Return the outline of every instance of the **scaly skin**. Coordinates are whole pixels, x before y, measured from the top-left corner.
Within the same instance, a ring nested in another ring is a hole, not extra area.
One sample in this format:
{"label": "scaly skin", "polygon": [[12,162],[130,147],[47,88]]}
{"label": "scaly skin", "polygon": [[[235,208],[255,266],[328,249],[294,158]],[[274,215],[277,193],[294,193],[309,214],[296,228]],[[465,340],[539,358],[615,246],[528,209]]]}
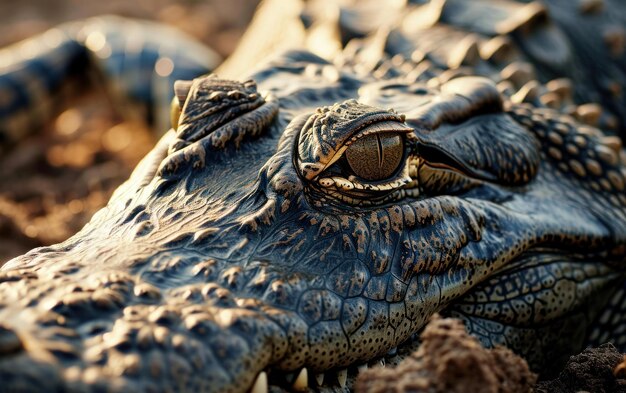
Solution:
{"label": "scaly skin", "polygon": [[[395,348],[405,346],[435,312],[463,318],[469,331],[487,345],[503,344],[524,355],[535,369],[557,365],[570,354],[606,336],[624,344],[616,334],[624,318],[619,305],[626,268],[626,168],[615,139],[556,110],[522,102],[529,95],[500,89],[488,77],[452,77],[426,57],[412,59],[410,66],[382,69],[383,61],[364,71],[357,61],[373,43],[363,43],[334,64],[305,51],[289,52],[257,70],[251,81],[235,82],[211,76],[176,85],[175,125],[85,228],[64,243],[34,250],[9,262],[0,272],[0,390],[167,391],[240,392],[262,383],[267,371],[273,384],[303,386],[282,374],[307,375],[313,384],[325,372],[323,390],[346,390],[344,368],[377,360]],[[492,76],[477,65],[475,74]]]}

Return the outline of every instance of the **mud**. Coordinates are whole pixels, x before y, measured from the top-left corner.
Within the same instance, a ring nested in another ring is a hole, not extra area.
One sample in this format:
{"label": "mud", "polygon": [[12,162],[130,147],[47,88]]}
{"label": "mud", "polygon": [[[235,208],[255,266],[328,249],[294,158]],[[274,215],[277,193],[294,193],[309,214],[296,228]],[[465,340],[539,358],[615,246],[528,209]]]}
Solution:
{"label": "mud", "polygon": [[474,392],[497,393],[523,393],[531,391],[537,377],[529,368],[525,361],[506,348],[484,349],[477,339],[467,333],[461,321],[454,319],[440,319],[436,318],[428,324],[421,335],[422,342],[418,350],[412,354],[396,368],[372,368],[360,374],[355,385],[355,390],[360,393],[385,393],[408,392],[451,393]]}

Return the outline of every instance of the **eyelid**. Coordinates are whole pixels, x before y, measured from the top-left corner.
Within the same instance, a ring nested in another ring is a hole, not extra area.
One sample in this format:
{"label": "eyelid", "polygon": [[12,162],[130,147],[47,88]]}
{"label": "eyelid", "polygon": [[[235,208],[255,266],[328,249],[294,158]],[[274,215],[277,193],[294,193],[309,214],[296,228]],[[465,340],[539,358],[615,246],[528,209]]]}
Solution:
{"label": "eyelid", "polygon": [[411,182],[411,178],[409,175],[409,166],[405,164],[400,172],[393,178],[386,181],[375,184],[371,183],[365,183],[358,181],[352,176],[345,178],[337,176],[323,177],[318,180],[318,183],[325,188],[336,187],[347,191],[350,190],[378,191],[390,191],[404,186]]}

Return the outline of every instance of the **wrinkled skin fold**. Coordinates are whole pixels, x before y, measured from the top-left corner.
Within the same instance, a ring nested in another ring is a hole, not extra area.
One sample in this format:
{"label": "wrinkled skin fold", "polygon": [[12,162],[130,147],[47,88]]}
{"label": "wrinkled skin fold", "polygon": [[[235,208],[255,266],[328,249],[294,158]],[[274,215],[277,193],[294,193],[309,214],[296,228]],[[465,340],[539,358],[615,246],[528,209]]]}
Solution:
{"label": "wrinkled skin fold", "polygon": [[[616,327],[598,322],[623,282],[626,235],[625,169],[616,152],[603,144],[599,131],[593,133],[556,111],[512,103],[485,78],[461,78],[439,87],[353,75],[307,52],[290,52],[261,69],[247,82],[223,81],[214,77],[198,79],[180,105],[179,129],[169,131],[107,204],[82,231],[62,244],[36,249],[9,262],[0,272],[0,378],[8,389],[26,387],[32,390],[111,390],[247,391],[262,370],[296,371],[305,366],[313,374],[367,362],[406,342],[436,311],[464,319],[469,330],[488,346],[503,344],[524,355],[535,369],[560,361]],[[352,145],[367,136],[380,168],[386,157],[402,157],[396,170],[377,170],[389,177],[375,180],[359,177],[345,157]]]}

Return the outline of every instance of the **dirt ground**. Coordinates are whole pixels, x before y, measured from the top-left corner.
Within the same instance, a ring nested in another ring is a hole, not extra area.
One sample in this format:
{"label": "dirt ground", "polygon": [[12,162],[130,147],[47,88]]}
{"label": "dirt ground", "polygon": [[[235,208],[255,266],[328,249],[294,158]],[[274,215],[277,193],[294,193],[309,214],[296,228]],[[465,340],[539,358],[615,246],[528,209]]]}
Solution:
{"label": "dirt ground", "polygon": [[[35,135],[0,157],[0,264],[35,247],[61,242],[79,230],[97,210],[105,204],[116,187],[126,179],[136,164],[149,150],[155,142],[155,136],[145,125],[126,121],[113,109],[108,99],[97,91],[77,100],[76,106],[68,108]],[[0,2],[0,47],[31,37],[63,22],[104,14],[116,14],[129,17],[155,20],[175,26],[199,39],[224,57],[228,56],[234,49],[257,5],[257,0],[139,0],[131,2],[124,0],[23,0],[19,2]]]}
{"label": "dirt ground", "polygon": [[460,320],[441,318],[434,316],[420,335],[421,343],[418,349],[395,368],[374,367],[358,375],[354,390],[359,393],[460,393],[471,392],[494,393],[581,393],[585,392],[600,393],[626,393],[626,357],[609,343],[596,348],[589,348],[577,355],[571,356],[564,368],[555,379],[536,382],[538,376],[531,372],[526,362],[507,348],[497,346],[491,349],[485,349],[476,338],[468,334]]}

